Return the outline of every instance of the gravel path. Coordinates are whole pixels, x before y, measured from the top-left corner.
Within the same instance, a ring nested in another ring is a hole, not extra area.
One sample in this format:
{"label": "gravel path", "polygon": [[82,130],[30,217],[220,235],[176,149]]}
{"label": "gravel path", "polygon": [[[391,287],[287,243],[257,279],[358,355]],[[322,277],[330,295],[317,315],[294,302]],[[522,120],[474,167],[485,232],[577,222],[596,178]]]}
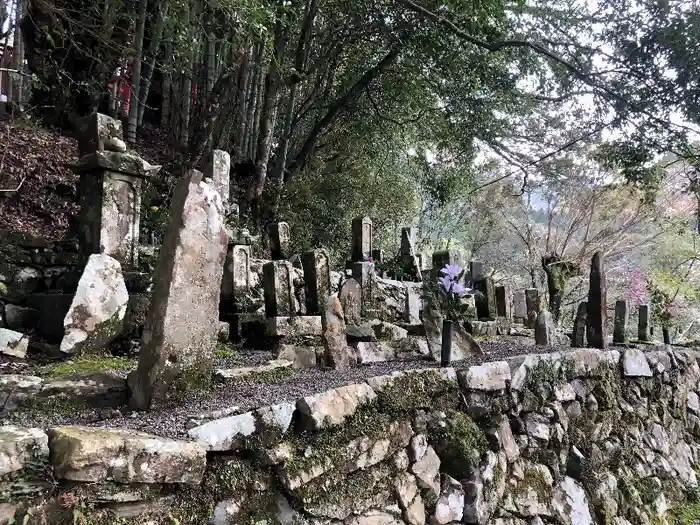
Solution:
{"label": "gravel path", "polygon": [[[117,427],[134,429],[165,437],[187,438],[187,421],[207,412],[238,407],[235,413],[247,411],[258,407],[285,402],[292,402],[301,397],[361,381],[371,377],[385,374],[395,371],[438,366],[434,360],[423,358],[412,358],[404,360],[375,363],[340,371],[334,371],[317,368],[299,370],[293,375],[274,381],[259,382],[254,379],[243,379],[215,385],[212,391],[190,395],[176,405],[154,407],[150,412],[130,412],[111,409],[103,409],[46,413],[36,412],[13,412],[7,418],[7,423],[44,428],[72,424],[105,427]],[[454,368],[463,368],[485,362],[521,355],[566,350],[565,347],[535,347],[529,338],[508,337],[495,341],[480,341],[485,355],[454,362]],[[269,358],[269,354],[258,352],[244,359],[236,358],[220,359],[218,364],[241,365],[251,366],[253,359],[263,361]]]}

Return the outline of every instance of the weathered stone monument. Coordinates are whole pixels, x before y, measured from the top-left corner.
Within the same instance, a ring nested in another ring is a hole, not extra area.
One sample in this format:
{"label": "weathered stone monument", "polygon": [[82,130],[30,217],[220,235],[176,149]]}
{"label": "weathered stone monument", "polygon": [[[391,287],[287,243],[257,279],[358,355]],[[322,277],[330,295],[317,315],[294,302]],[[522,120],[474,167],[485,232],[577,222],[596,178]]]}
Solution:
{"label": "weathered stone monument", "polygon": [[171,216],[158,260],[152,300],[145,322],[138,368],[130,375],[131,405],[137,410],[146,410],[154,402],[162,401],[173,391],[190,389],[210,380],[219,321],[218,310],[224,263],[228,239],[224,224],[221,197],[213,187],[202,181],[202,172],[193,170],[187,173],[179,182],[175,189],[170,210]]}
{"label": "weathered stone monument", "polygon": [[627,328],[629,317],[629,305],[627,300],[622,299],[616,301],[615,308],[615,313],[613,335],[613,343],[618,344],[626,344],[628,341]]}
{"label": "weathered stone monument", "polygon": [[421,264],[417,256],[414,245],[415,231],[413,227],[404,227],[401,231],[400,258],[401,265],[405,274],[408,274],[409,278],[414,280],[421,281],[422,277]]}
{"label": "weathered stone monument", "polygon": [[641,304],[638,308],[638,337],[639,341],[645,342],[650,340],[649,325],[649,306],[645,304]]}
{"label": "weathered stone monument", "polygon": [[497,317],[511,318],[512,314],[510,295],[508,287],[504,286],[496,286],[495,290],[497,313]]}
{"label": "weathered stone monument", "polygon": [[270,243],[270,247],[272,260],[285,260],[289,259],[291,255],[290,250],[290,234],[289,225],[285,222],[268,225],[268,232]]}
{"label": "weathered stone monument", "polygon": [[359,325],[361,320],[362,291],[359,283],[354,278],[348,278],[341,286],[338,294],[343,310],[346,324]]}
{"label": "weathered stone monument", "polygon": [[516,321],[522,322],[526,322],[528,317],[527,312],[526,297],[525,290],[519,290],[514,292],[513,297],[513,314]]}
{"label": "weathered stone monument", "polygon": [[596,252],[592,259],[590,274],[590,285],[588,299],[587,322],[587,328],[586,332],[587,342],[589,347],[603,349],[607,347],[607,295],[603,258],[602,253]]}
{"label": "weathered stone monument", "polygon": [[211,157],[204,170],[203,179],[217,190],[221,197],[225,213],[229,205],[230,197],[230,167],[231,161],[229,153],[224,150],[212,150]]}
{"label": "weathered stone monument", "polygon": [[474,282],[474,288],[478,293],[475,294],[477,317],[480,319],[487,319],[491,320],[497,318],[497,312],[495,286],[492,277],[485,277]]}
{"label": "weathered stone monument", "polygon": [[335,369],[345,369],[349,367],[349,352],[346,337],[345,322],[340,301],[336,294],[327,297],[325,306],[325,310],[322,316],[322,331],[324,342],[324,355],[325,365]]}
{"label": "weathered stone monument", "polygon": [[486,274],[485,266],[483,262],[472,260],[469,264],[469,280],[471,283],[475,283],[485,278]]}
{"label": "weathered stone monument", "polygon": [[372,253],[373,247],[373,225],[372,220],[368,217],[358,217],[352,220],[352,247],[351,252],[352,256],[351,260],[354,262],[364,261],[368,260]]}
{"label": "weathered stone monument", "polygon": [[359,283],[362,293],[362,301],[361,306],[363,314],[366,315],[367,310],[373,308],[373,299],[372,280],[374,269],[373,264],[368,262],[354,262],[352,269],[352,277]]}
{"label": "weathered stone monument", "polygon": [[270,318],[291,316],[296,313],[294,307],[293,268],[290,262],[286,261],[271,261],[263,265],[263,285],[266,317]]}
{"label": "weathered stone monument", "polygon": [[441,250],[433,253],[432,258],[433,272],[435,276],[441,276],[440,271],[447,265],[461,265],[461,257],[458,251],[454,250]]}
{"label": "weathered stone monument", "polygon": [[548,310],[542,310],[537,315],[535,326],[535,341],[536,345],[549,346],[556,344],[555,327],[553,316]]}
{"label": "weathered stone monument", "polygon": [[307,315],[317,315],[321,314],[327,298],[330,294],[331,287],[330,268],[329,258],[325,250],[313,250],[302,253],[302,263],[303,267],[306,292],[306,311]]}
{"label": "weathered stone monument", "polygon": [[120,262],[123,271],[138,269],[141,197],[144,180],[157,174],[161,167],[151,165],[132,152],[127,152],[123,141],[121,123],[105,115],[95,113],[84,118],[78,125],[79,145],[81,156],[77,164],[72,166],[73,171],[80,176],[79,189],[79,200],[80,210],[78,218],[79,229],[78,235],[81,258],[85,261],[92,254],[105,253]]}
{"label": "weathered stone monument", "polygon": [[525,290],[525,299],[527,315],[526,318],[526,326],[529,328],[534,328],[535,322],[538,315],[541,310],[541,301],[539,289],[535,288],[530,288]]}
{"label": "weathered stone monument", "polygon": [[404,321],[409,324],[414,325],[419,325],[421,322],[420,318],[421,302],[421,297],[415,287],[407,285],[406,287],[405,300]]}
{"label": "weathered stone monument", "polygon": [[574,322],[573,330],[572,347],[582,348],[585,346],[586,326],[587,312],[588,304],[584,301],[579,304]]}

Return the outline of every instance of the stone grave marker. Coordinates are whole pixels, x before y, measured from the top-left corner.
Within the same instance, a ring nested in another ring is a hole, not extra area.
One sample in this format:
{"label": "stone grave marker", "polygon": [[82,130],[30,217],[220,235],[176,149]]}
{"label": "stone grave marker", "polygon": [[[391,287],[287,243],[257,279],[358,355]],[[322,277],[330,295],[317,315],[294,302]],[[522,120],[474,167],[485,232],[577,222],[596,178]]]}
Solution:
{"label": "stone grave marker", "polygon": [[613,343],[618,344],[624,344],[628,343],[627,328],[629,317],[629,305],[627,300],[622,299],[616,301],[615,308],[615,312],[613,336]]}
{"label": "stone grave marker", "polygon": [[355,262],[353,264],[352,277],[359,283],[362,293],[362,299],[361,308],[363,313],[372,308],[373,301],[372,286],[372,276],[374,269],[373,263],[363,262]]}
{"label": "stone grave marker", "polygon": [[523,290],[519,290],[514,292],[513,297],[513,312],[514,318],[520,321],[525,321],[527,318],[527,311],[525,291]]}
{"label": "stone grave marker", "polygon": [[441,250],[433,253],[432,257],[433,273],[438,277],[442,275],[440,272],[446,265],[461,265],[461,258],[459,252],[454,250]]}
{"label": "stone grave marker", "polygon": [[638,306],[638,339],[641,341],[650,341],[649,324],[649,305],[643,304]]}
{"label": "stone grave marker", "polygon": [[373,225],[372,220],[368,217],[358,217],[352,220],[352,262],[366,261],[371,256],[373,248]]}
{"label": "stone grave marker", "polygon": [[263,284],[266,318],[290,316],[295,314],[294,304],[293,267],[289,261],[271,261],[263,265]]}
{"label": "stone grave marker", "polygon": [[401,234],[400,255],[403,257],[413,257],[415,254],[414,243],[415,235],[415,231],[413,227],[405,227],[401,229]]}
{"label": "stone grave marker", "polygon": [[586,323],[588,303],[584,301],[579,304],[576,315],[573,328],[573,332],[572,347],[581,348],[585,347]]}
{"label": "stone grave marker", "polygon": [[224,210],[226,210],[228,206],[230,198],[230,167],[231,161],[229,153],[225,151],[216,149],[212,151],[210,159],[206,166],[204,173],[204,180],[215,188],[219,193],[221,197]]}
{"label": "stone grave marker", "polygon": [[505,286],[496,286],[495,289],[496,299],[497,313],[498,317],[510,318],[512,312],[510,296],[509,289]]}
{"label": "stone grave marker", "polygon": [[548,310],[542,310],[537,315],[535,326],[535,341],[536,345],[545,346],[550,346],[555,344],[555,328],[553,316]]}
{"label": "stone grave marker", "polygon": [[133,152],[127,152],[125,148],[109,149],[116,140],[121,142],[121,123],[103,114],[93,114],[85,118],[78,131],[81,157],[77,164],[72,166],[73,171],[80,176],[79,187],[78,241],[81,258],[85,262],[90,255],[103,253],[116,259],[121,265],[123,272],[138,269],[141,198],[144,180],[157,174],[162,166],[152,166]]}
{"label": "stone grave marker", "polygon": [[537,316],[541,310],[541,301],[539,289],[535,288],[530,288],[525,290],[525,299],[527,315],[526,316],[526,326],[529,328],[534,328],[535,323]]}
{"label": "stone grave marker", "polygon": [[290,232],[289,225],[285,222],[268,225],[268,231],[270,242],[272,260],[286,260],[291,257],[290,248]]}
{"label": "stone grave marker", "polygon": [[219,325],[219,301],[228,239],[225,227],[221,197],[213,187],[202,181],[202,173],[193,169],[180,179],[175,189],[170,209],[170,219],[156,266],[152,299],[145,321],[138,367],[130,376],[129,383],[132,395],[131,406],[138,410],[146,410],[155,401],[161,401],[174,391],[191,389],[200,386],[202,381],[209,381],[212,373],[212,364]]}
{"label": "stone grave marker", "polygon": [[491,277],[486,277],[480,280],[479,280],[474,283],[474,289],[479,293],[475,295],[476,301],[477,317],[480,319],[495,319],[497,316],[496,299],[495,288],[493,280]]}
{"label": "stone grave marker", "polygon": [[331,295],[326,298],[325,306],[325,310],[322,316],[322,331],[324,343],[324,357],[325,365],[334,369],[345,369],[349,367],[349,352],[345,327],[345,323],[341,304],[337,295]]}
{"label": "stone grave marker", "polygon": [[306,294],[306,311],[307,315],[317,315],[321,314],[327,297],[330,295],[331,285],[330,269],[328,256],[326,250],[313,250],[302,253],[302,261]]}
{"label": "stone grave marker", "polygon": [[471,283],[475,283],[485,278],[486,276],[486,272],[484,263],[479,261],[470,261],[469,266],[469,280]]}
{"label": "stone grave marker", "polygon": [[607,347],[607,293],[603,257],[602,253],[596,252],[592,259],[590,275],[590,285],[588,299],[587,324],[587,342],[589,347],[604,349]]}
{"label": "stone grave marker", "polygon": [[421,324],[420,316],[421,304],[421,297],[415,287],[406,285],[404,317],[405,322],[412,325],[417,325]]}
{"label": "stone grave marker", "polygon": [[358,325],[361,323],[361,313],[362,293],[360,285],[354,278],[348,278],[341,286],[338,294],[343,308],[344,317],[347,324]]}
{"label": "stone grave marker", "polygon": [[233,245],[229,244],[227,250],[224,273],[222,281],[222,299],[229,301],[238,296],[244,295],[251,290],[250,246],[246,245]]}

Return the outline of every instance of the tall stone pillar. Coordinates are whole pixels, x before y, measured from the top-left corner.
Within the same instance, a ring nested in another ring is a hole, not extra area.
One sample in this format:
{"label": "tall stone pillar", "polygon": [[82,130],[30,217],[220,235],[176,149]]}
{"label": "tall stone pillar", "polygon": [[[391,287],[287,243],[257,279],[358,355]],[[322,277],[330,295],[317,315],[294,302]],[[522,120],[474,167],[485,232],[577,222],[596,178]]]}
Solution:
{"label": "tall stone pillar", "polygon": [[80,207],[78,236],[81,259],[85,262],[91,254],[107,254],[119,261],[124,271],[135,270],[138,266],[141,197],[144,180],[158,173],[161,167],[151,165],[133,152],[127,152],[121,136],[121,123],[102,114],[93,114],[86,118],[79,127],[81,159],[71,168],[80,176],[79,189],[79,203]]}

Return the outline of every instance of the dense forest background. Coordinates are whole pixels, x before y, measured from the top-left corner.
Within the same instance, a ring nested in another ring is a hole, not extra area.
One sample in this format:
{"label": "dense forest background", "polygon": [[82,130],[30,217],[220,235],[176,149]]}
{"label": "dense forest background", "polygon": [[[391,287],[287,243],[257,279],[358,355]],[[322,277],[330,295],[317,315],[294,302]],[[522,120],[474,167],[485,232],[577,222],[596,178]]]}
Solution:
{"label": "dense forest background", "polygon": [[[595,250],[605,253],[610,296],[652,303],[656,321],[676,326],[678,339],[700,334],[700,245],[697,232],[700,202],[697,137],[700,109],[700,7],[695,0],[475,0],[133,0],[4,0],[1,10],[0,63],[10,122],[2,129],[0,179],[5,188],[19,182],[9,166],[31,160],[17,150],[36,138],[26,130],[43,128],[70,138],[76,118],[97,110],[122,118],[128,144],[165,168],[144,202],[145,229],[156,239],[167,219],[168,198],[175,179],[188,168],[201,167],[212,149],[226,149],[232,156],[232,182],[243,225],[262,235],[260,250],[265,250],[265,225],[282,219],[290,223],[295,249],[325,247],[338,265],[348,256],[351,218],[366,214],[374,219],[376,243],[390,257],[398,251],[400,226],[416,226],[418,249],[427,253],[448,247],[461,250],[464,260],[483,259],[497,281],[518,288],[537,285],[561,302],[559,319],[566,323],[587,289],[588,263]],[[2,195],[1,212],[7,214],[38,192],[30,184]],[[51,182],[52,192],[62,186],[40,158],[34,178]]]}

